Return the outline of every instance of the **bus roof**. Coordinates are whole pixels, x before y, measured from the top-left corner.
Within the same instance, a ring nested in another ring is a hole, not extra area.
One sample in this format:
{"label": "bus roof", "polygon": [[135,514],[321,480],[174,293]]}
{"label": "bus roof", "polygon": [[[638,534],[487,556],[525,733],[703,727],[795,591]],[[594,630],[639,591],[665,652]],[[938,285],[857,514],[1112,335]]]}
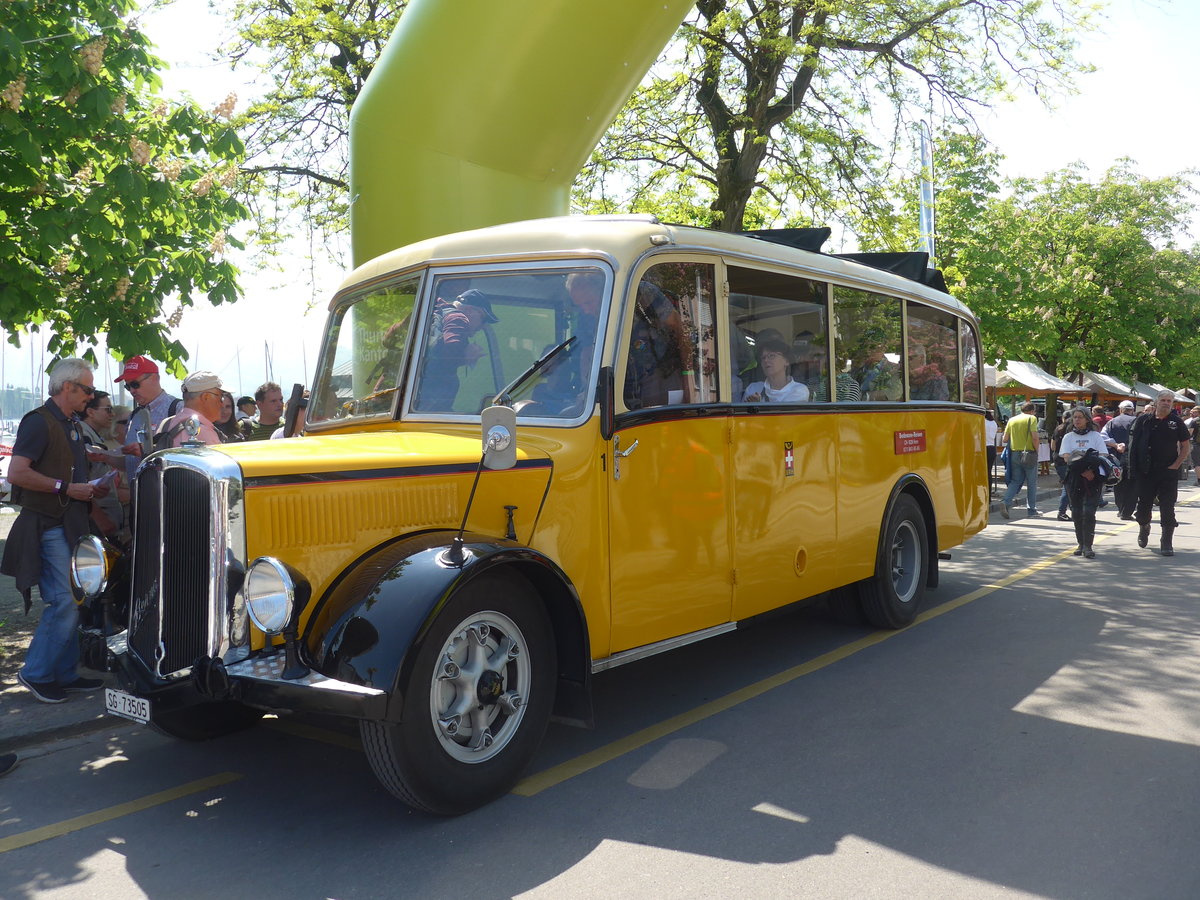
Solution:
{"label": "bus roof", "polygon": [[967,307],[952,296],[891,272],[827,254],[791,247],[742,234],[660,222],[654,215],[570,216],[521,221],[434,237],[388,252],[358,267],[344,280],[337,295],[389,274],[424,265],[459,265],[463,263],[531,260],[565,256],[591,257],[602,256],[629,263],[654,250],[667,250],[713,254],[799,269],[806,276],[915,298],[974,319]]}

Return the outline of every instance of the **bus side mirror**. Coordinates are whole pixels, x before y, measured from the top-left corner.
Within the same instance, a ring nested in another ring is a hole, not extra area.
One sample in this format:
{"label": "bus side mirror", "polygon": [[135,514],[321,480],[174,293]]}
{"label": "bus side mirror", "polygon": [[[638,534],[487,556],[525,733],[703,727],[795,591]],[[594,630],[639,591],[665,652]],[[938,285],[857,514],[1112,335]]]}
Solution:
{"label": "bus side mirror", "polygon": [[612,366],[605,366],[600,371],[599,395],[601,436],[604,441],[610,440],[615,430],[614,417],[615,398],[614,393],[614,374]]}
{"label": "bus side mirror", "polygon": [[491,470],[500,470],[512,468],[516,462],[516,412],[509,406],[494,405],[485,408],[481,414],[481,425],[483,445],[483,466]]}

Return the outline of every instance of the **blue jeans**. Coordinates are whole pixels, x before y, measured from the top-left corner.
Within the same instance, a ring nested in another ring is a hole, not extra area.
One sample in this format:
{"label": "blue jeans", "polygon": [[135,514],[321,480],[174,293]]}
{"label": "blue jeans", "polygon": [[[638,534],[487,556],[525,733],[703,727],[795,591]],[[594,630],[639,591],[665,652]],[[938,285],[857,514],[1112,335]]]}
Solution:
{"label": "blue jeans", "polygon": [[1002,501],[1005,505],[1010,505],[1022,486],[1027,486],[1027,509],[1036,511],[1037,485],[1037,471],[1038,465],[1036,461],[1030,466],[1024,466],[1012,465],[1012,479]]}
{"label": "blue jeans", "polygon": [[67,684],[78,678],[79,646],[77,633],[78,611],[69,581],[70,551],[62,526],[43,532],[41,543],[41,575],[39,581],[39,589],[44,605],[40,619],[30,644],[22,671],[23,678],[29,682]]}

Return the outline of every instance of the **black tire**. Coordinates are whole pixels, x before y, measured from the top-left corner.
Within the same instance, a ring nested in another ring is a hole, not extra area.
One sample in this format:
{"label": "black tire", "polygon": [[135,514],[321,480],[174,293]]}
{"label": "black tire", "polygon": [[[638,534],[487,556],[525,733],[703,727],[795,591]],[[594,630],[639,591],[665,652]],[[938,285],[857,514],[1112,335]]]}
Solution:
{"label": "black tire", "polygon": [[878,548],[875,576],[858,584],[858,595],[863,614],[872,625],[879,628],[899,629],[911,624],[919,613],[925,595],[928,563],[928,540],[924,516],[919,505],[911,496],[901,495],[896,501],[885,525]]}
{"label": "black tire", "polygon": [[264,711],[233,701],[221,701],[202,704],[165,712],[152,712],[150,724],[155,730],[169,737],[195,742],[208,740],[244,730],[257,725],[264,715]]}
{"label": "black tire", "polygon": [[830,618],[839,624],[851,626],[860,626],[866,624],[867,620],[863,612],[858,592],[855,585],[848,585],[829,591],[825,598],[825,602]]}
{"label": "black tire", "polygon": [[557,667],[555,643],[547,612],[529,582],[515,573],[499,572],[472,581],[450,599],[423,641],[405,682],[397,687],[406,701],[399,723],[364,721],[360,726],[364,748],[375,775],[393,795],[418,810],[443,815],[457,815],[483,805],[507,792],[517,781],[542,740],[553,704]]}

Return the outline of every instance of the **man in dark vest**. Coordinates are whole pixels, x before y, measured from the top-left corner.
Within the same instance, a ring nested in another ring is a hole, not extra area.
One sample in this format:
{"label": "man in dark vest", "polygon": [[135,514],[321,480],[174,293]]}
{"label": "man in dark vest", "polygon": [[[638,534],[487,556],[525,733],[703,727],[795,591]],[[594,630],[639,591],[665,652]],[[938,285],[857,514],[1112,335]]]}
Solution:
{"label": "man in dark vest", "polygon": [[77,632],[78,614],[70,583],[70,554],[76,540],[90,531],[89,503],[106,491],[88,482],[88,460],[77,417],[94,393],[92,368],[85,360],[70,358],[56,362],[50,372],[49,387],[51,396],[45,405],[25,415],[19,424],[8,475],[13,488],[13,501],[23,507],[7,538],[0,573],[14,576],[29,612],[31,587],[37,583],[44,608],[17,679],[42,703],[63,703],[68,692],[96,690],[103,682],[78,675],[79,645]]}
{"label": "man in dark vest", "polygon": [[1158,393],[1153,410],[1138,417],[1131,429],[1130,467],[1137,475],[1138,497],[1135,518],[1139,524],[1138,547],[1146,548],[1149,539],[1153,509],[1157,502],[1161,526],[1160,556],[1173,556],[1173,534],[1177,524],[1175,513],[1180,467],[1189,455],[1189,435],[1183,420],[1174,409],[1175,393],[1164,389]]}

